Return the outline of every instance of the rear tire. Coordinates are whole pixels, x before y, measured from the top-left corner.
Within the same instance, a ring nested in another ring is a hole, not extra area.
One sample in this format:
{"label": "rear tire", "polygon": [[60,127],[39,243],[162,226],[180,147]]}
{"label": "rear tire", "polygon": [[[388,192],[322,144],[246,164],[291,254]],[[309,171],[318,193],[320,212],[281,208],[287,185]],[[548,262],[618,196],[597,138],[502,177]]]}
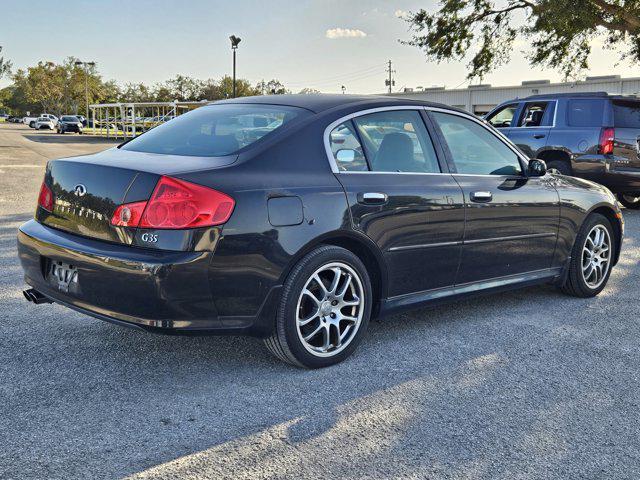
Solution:
{"label": "rear tire", "polygon": [[568,274],[562,289],[564,293],[575,297],[586,298],[596,296],[605,288],[611,273],[613,260],[615,256],[615,234],[609,220],[602,215],[594,213],[585,220],[578,233],[572,249]]}
{"label": "rear tire", "polygon": [[633,194],[623,194],[619,193],[617,196],[618,201],[628,209],[640,209],[640,196],[636,196]]}
{"label": "rear tire", "polygon": [[372,308],[372,289],[368,273],[362,261],[350,251],[336,246],[321,246],[310,252],[297,263],[285,282],[276,316],[276,324],[272,335],[263,341],[270,352],[283,361],[299,367],[312,369],[325,367],[339,363],[352,354],[366,333]]}
{"label": "rear tire", "polygon": [[551,160],[547,162],[547,171],[551,173],[557,173],[568,176],[572,176],[572,170],[570,165],[567,161],[561,160]]}

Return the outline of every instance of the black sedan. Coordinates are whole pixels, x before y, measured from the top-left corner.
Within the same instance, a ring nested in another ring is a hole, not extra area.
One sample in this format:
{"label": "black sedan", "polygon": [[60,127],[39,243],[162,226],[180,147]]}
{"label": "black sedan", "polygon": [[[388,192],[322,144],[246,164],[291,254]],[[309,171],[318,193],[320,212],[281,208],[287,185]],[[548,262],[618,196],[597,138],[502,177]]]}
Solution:
{"label": "black sedan", "polygon": [[56,126],[57,133],[63,134],[69,132],[74,132],[79,134],[83,134],[83,124],[78,117],[74,116],[66,115],[68,116],[62,116]]}
{"label": "black sedan", "polygon": [[445,300],[542,283],[553,283],[572,296],[591,297],[602,291],[620,255],[624,221],[614,196],[605,188],[585,180],[546,173],[544,161],[527,159],[511,142],[482,120],[457,109],[435,104],[382,97],[283,95],[227,100],[193,110],[120,146],[99,154],[49,161],[41,189],[35,219],[21,226],[18,236],[19,255],[29,288],[24,295],[35,304],[55,302],[103,320],[155,332],[194,334],[243,334],[261,337],[278,359],[311,369],[331,365],[348,357],[362,340],[370,319]]}

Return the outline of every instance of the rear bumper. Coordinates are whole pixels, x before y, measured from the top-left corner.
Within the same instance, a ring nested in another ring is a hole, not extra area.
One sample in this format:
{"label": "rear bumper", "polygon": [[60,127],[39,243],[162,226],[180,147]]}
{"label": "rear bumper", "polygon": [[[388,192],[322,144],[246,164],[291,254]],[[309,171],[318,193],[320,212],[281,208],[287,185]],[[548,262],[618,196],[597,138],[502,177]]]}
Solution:
{"label": "rear bumper", "polygon": [[582,155],[575,158],[572,164],[575,176],[585,178],[594,181],[605,186],[615,193],[629,193],[640,192],[640,169],[625,166],[626,157],[612,157],[601,155]]}
{"label": "rear bumper", "polygon": [[[149,250],[84,238],[53,229],[31,220],[20,227],[18,235],[18,253],[24,271],[26,283],[57,303],[106,321],[162,333],[177,334],[243,334],[259,336],[268,335],[268,326],[272,324],[265,320],[280,292],[275,288],[266,299],[257,317],[222,318],[218,316],[212,294],[209,274],[212,252],[176,252]],[[65,293],[48,280],[48,266],[50,261],[59,261],[76,266],[78,274],[77,286]]]}

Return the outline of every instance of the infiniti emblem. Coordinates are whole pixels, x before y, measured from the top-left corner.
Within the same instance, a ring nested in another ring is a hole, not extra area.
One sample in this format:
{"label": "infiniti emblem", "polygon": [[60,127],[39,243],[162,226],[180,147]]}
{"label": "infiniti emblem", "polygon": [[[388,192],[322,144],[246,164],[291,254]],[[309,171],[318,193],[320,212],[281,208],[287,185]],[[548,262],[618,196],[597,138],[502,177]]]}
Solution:
{"label": "infiniti emblem", "polygon": [[74,191],[75,195],[80,197],[85,195],[87,191],[86,187],[82,184],[78,184],[74,187]]}

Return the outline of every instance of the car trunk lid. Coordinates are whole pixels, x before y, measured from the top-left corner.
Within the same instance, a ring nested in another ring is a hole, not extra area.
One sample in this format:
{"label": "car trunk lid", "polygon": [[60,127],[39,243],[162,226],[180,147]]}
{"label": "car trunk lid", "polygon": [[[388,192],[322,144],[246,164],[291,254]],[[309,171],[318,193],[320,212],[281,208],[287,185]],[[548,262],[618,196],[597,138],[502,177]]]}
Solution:
{"label": "car trunk lid", "polygon": [[112,225],[111,221],[116,210],[119,205],[149,200],[159,179],[163,175],[178,176],[184,172],[213,168],[228,165],[235,161],[235,157],[177,157],[111,149],[96,155],[49,161],[45,176],[45,184],[51,189],[53,196],[53,207],[51,213],[43,208],[37,208],[36,219],[46,225],[82,236],[126,244],[134,244],[135,228]]}

